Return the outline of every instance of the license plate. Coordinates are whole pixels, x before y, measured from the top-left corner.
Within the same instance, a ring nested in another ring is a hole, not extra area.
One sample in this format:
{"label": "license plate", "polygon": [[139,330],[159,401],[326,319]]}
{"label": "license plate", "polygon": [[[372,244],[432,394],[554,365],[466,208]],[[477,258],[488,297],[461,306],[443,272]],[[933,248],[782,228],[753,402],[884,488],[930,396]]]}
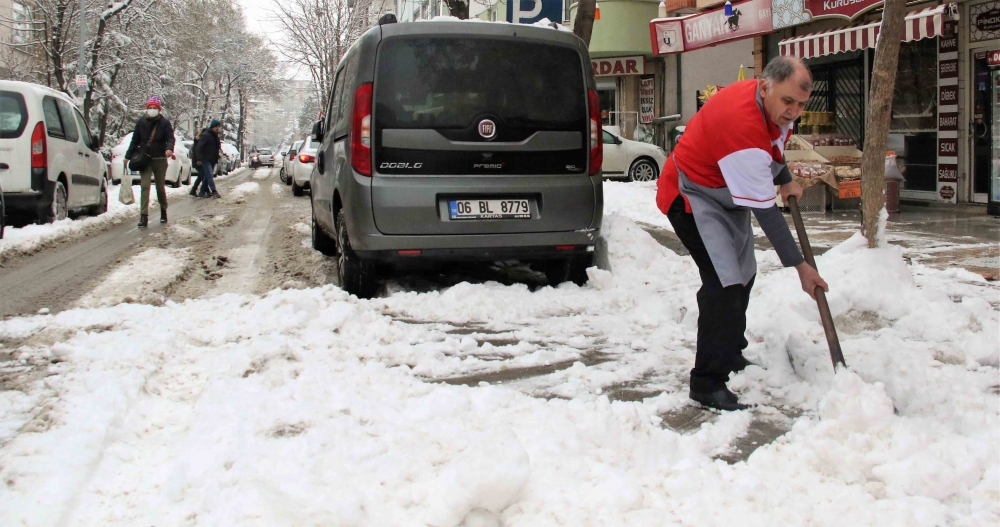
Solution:
{"label": "license plate", "polygon": [[530,201],[526,199],[466,199],[464,200],[450,200],[449,205],[449,216],[451,220],[504,219],[531,219]]}

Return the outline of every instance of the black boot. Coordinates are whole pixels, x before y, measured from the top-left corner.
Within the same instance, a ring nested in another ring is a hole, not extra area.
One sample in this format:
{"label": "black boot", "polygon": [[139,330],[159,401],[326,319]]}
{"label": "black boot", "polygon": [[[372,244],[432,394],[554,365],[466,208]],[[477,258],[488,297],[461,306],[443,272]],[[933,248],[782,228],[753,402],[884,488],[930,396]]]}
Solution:
{"label": "black boot", "polygon": [[221,198],[221,195],[216,191],[212,193],[212,197],[217,199]]}
{"label": "black boot", "polygon": [[166,209],[161,207],[160,222],[161,223],[167,223],[167,211]]}
{"label": "black boot", "polygon": [[141,213],[139,222],[137,226],[140,227],[147,227],[148,223],[148,215],[146,214],[142,214]]}
{"label": "black boot", "polygon": [[705,406],[721,410],[728,411],[742,410],[751,407],[740,403],[737,396],[723,386],[722,388],[712,392],[697,392],[692,389],[689,393],[689,398]]}

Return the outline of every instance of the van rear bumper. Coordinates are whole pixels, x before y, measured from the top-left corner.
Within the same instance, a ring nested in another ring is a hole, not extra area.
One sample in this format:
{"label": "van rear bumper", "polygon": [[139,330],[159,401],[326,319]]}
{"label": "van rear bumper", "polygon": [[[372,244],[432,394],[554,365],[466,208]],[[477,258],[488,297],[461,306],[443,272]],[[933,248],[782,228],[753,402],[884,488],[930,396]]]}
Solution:
{"label": "van rear bumper", "polygon": [[423,259],[458,261],[488,261],[550,259],[563,258],[594,251],[600,233],[598,229],[585,229],[580,231],[483,235],[410,236],[376,235],[364,234],[351,240],[354,251],[360,258],[384,261],[409,261]]}
{"label": "van rear bumper", "polygon": [[41,191],[17,192],[4,192],[3,196],[5,204],[7,216],[20,216],[37,217],[43,213],[51,207],[55,184],[50,181],[44,181],[45,190]]}

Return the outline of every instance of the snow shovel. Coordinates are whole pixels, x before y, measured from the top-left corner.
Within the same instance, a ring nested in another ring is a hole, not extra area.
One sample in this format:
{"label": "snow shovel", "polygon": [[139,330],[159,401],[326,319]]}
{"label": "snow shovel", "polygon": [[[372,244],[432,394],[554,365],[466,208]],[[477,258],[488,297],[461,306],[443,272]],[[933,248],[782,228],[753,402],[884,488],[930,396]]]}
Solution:
{"label": "snow shovel", "polygon": [[[835,371],[838,366],[847,367],[845,362],[830,309],[823,289],[817,285],[815,295],[829,348]],[[801,216],[796,197],[789,195],[788,202],[791,211],[804,258],[808,264],[818,271],[813,254]]]}

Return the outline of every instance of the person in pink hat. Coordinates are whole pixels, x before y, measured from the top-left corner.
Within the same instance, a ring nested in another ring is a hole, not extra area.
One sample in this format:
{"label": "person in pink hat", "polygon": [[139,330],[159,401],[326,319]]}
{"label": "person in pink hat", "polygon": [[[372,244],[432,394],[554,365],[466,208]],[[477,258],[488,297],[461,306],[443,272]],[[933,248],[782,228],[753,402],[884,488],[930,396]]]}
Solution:
{"label": "person in pink hat", "polygon": [[168,159],[172,157],[175,144],[174,133],[170,121],[162,115],[162,104],[160,98],[154,95],[147,100],[145,113],[136,123],[130,145],[125,154],[126,164],[137,149],[144,149],[151,159],[146,167],[140,171],[141,192],[140,197],[140,216],[139,227],[146,227],[148,223],[149,188],[151,181],[155,179],[157,197],[161,214],[160,223],[167,223],[167,200],[165,186],[165,178]]}

